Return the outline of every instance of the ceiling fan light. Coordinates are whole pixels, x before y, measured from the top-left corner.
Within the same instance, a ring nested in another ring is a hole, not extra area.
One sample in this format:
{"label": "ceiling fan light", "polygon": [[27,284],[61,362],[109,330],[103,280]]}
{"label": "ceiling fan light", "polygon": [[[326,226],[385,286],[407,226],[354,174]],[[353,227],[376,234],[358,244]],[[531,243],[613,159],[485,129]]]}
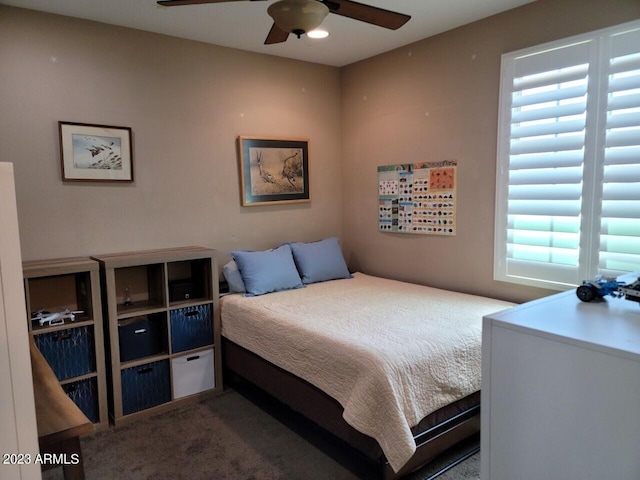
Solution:
{"label": "ceiling fan light", "polygon": [[329,12],[329,8],[322,3],[316,0],[281,0],[268,7],[267,12],[273,19],[276,25],[282,30],[299,36],[318,27]]}
{"label": "ceiling fan light", "polygon": [[316,29],[308,32],[307,31],[307,35],[309,38],[320,39],[325,38],[329,36],[329,34],[326,30]]}

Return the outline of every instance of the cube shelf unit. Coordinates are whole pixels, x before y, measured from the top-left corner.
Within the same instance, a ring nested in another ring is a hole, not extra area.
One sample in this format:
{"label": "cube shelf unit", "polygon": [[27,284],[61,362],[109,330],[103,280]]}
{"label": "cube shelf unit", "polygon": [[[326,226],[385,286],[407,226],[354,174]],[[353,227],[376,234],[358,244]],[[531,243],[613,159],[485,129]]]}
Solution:
{"label": "cube shelf unit", "polygon": [[173,408],[177,402],[195,401],[207,395],[222,392],[222,369],[220,345],[220,324],[218,308],[218,272],[214,250],[200,247],[179,248],[110,254],[92,257],[99,263],[103,282],[106,325],[108,341],[109,413],[113,422],[117,426],[143,416]]}
{"label": "cube shelf unit", "polygon": [[[87,257],[24,262],[23,271],[29,331],[36,345],[52,368],[65,392],[78,406],[97,429],[108,428],[107,401],[107,390],[99,264]],[[65,318],[52,325],[45,322],[41,325],[38,318],[34,318],[39,311],[56,313],[66,310],[77,311],[73,319]]]}

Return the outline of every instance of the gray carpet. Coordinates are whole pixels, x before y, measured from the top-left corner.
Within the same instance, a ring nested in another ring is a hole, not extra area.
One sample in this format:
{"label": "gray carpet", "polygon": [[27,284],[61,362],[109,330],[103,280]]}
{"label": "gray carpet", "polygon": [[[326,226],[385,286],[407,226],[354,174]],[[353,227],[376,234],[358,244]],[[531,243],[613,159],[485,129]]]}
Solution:
{"label": "gray carpet", "polygon": [[[86,479],[91,480],[116,479],[180,479],[251,480],[301,479],[308,480],[351,480],[371,478],[371,472],[354,460],[353,455],[332,439],[307,423],[281,418],[276,410],[265,409],[229,388],[220,396],[193,405],[184,406],[116,429],[112,428],[83,438],[81,442],[84,458]],[[439,480],[475,480],[479,478],[479,453],[438,477]],[[408,476],[408,480],[422,480],[428,478],[449,460],[444,458]],[[62,479],[61,469],[53,469],[43,473],[44,480]],[[473,444],[462,446],[468,450]]]}

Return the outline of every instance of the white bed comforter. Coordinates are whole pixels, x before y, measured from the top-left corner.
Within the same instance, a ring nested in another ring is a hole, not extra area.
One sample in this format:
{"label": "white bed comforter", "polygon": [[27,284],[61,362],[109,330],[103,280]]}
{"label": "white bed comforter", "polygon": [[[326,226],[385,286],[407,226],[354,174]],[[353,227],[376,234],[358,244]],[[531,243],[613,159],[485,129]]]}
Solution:
{"label": "white bed comforter", "polygon": [[337,400],[344,408],[343,418],[357,430],[376,439],[393,469],[397,472],[415,452],[416,447],[410,428],[433,411],[480,389],[481,367],[481,332],[483,315],[513,306],[507,302],[384,279],[356,273],[352,279],[337,280],[310,285],[303,289],[285,291],[256,297],[232,295],[221,298],[222,335],[276,365],[306,380]]}

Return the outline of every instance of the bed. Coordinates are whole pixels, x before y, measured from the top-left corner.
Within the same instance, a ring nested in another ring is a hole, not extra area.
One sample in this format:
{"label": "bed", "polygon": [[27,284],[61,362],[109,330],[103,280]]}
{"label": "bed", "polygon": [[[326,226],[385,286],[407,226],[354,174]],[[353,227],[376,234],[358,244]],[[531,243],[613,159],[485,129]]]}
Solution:
{"label": "bed", "polygon": [[[300,284],[265,294],[233,294],[221,298],[221,316],[224,364],[226,370],[253,383],[344,441],[380,466],[382,477],[396,478],[420,466],[445,449],[479,431],[480,348],[482,316],[513,305],[507,302],[390,280],[359,273],[351,274],[344,268],[342,278],[325,280],[326,275],[309,275],[304,261],[294,256]],[[245,281],[251,269],[240,256],[235,256]],[[275,270],[261,265],[255,271]],[[327,257],[322,255],[322,268],[326,267]]]}

